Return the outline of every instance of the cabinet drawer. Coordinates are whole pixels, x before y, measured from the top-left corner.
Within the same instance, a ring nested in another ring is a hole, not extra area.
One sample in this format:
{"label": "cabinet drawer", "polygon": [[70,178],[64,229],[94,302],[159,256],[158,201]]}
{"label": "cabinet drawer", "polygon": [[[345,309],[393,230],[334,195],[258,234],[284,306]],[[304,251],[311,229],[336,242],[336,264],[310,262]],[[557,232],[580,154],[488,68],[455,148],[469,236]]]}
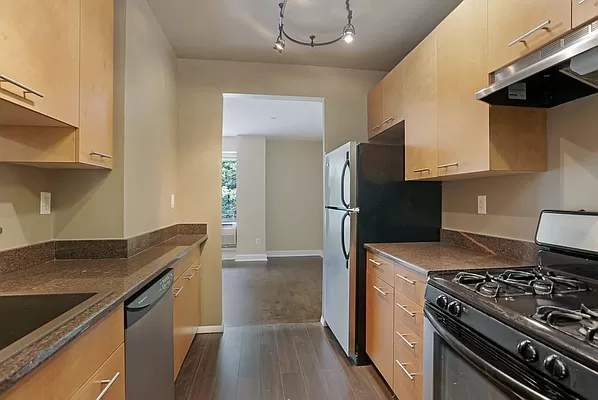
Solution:
{"label": "cabinet drawer", "polygon": [[418,274],[412,272],[398,263],[395,268],[395,275],[394,284],[395,290],[408,297],[422,307],[424,304],[424,299],[426,283],[426,278]]}
{"label": "cabinet drawer", "polygon": [[419,337],[423,337],[423,308],[412,300],[398,292],[395,292],[394,318],[403,324]]}
{"label": "cabinet drawer", "polygon": [[181,277],[185,272],[188,268],[193,267],[198,268],[200,264],[200,251],[198,247],[193,247],[186,255],[177,262],[174,266],[175,281]]}
{"label": "cabinet drawer", "polygon": [[70,399],[81,387],[124,342],[124,318],[123,305],[114,311],[64,348],[17,384],[8,392],[0,397],[3,400],[29,400],[33,399],[56,400]]}
{"label": "cabinet drawer", "polygon": [[404,353],[400,347],[395,346],[394,351],[394,358],[393,362],[394,374],[394,380],[393,389],[397,397],[401,400],[422,400],[422,382],[423,378],[420,364],[407,353]]}
{"label": "cabinet drawer", "polygon": [[392,385],[393,373],[392,359],[393,349],[393,288],[378,277],[368,272],[366,280],[366,351],[375,365],[389,385]]}
{"label": "cabinet drawer", "polygon": [[581,25],[589,21],[598,17],[598,0],[572,0],[572,12],[573,28],[579,27]]}
{"label": "cabinet drawer", "polygon": [[191,267],[184,272],[180,278],[175,281],[173,288],[173,293],[174,297],[173,304],[174,366],[174,378],[176,378],[192,342],[199,324],[199,293],[200,289],[199,268]]}
{"label": "cabinet drawer", "polygon": [[70,400],[95,400],[99,399],[106,400],[125,400],[125,360],[124,343],[109,358]]}
{"label": "cabinet drawer", "polygon": [[397,318],[394,319],[394,346],[400,348],[403,352],[411,355],[421,366],[423,362],[423,340]]}
{"label": "cabinet drawer", "polygon": [[384,281],[387,285],[394,286],[394,272],[395,264],[391,261],[387,259],[372,253],[368,251],[367,256],[367,271],[378,277]]}

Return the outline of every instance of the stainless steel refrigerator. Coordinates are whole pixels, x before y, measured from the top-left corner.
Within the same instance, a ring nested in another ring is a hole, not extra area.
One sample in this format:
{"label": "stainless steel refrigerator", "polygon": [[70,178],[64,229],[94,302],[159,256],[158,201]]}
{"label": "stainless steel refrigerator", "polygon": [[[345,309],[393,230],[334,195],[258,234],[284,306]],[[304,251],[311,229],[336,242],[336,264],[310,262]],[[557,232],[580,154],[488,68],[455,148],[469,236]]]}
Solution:
{"label": "stainless steel refrigerator", "polygon": [[326,155],[325,165],[324,256],[323,292],[323,318],[347,355],[357,364],[366,364],[370,362],[365,350],[365,335],[366,253],[364,243],[416,242],[421,241],[438,241],[440,237],[441,215],[441,182],[405,182],[404,177],[404,146],[349,142]]}

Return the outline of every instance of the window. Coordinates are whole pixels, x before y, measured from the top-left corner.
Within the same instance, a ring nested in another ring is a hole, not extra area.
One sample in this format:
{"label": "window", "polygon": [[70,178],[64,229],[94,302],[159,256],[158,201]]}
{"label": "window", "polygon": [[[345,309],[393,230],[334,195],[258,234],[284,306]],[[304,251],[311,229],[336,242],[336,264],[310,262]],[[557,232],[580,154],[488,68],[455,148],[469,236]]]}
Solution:
{"label": "window", "polygon": [[232,152],[223,152],[222,167],[222,222],[232,222],[236,221],[237,213],[237,204],[236,200],[237,188],[237,166],[236,153]]}

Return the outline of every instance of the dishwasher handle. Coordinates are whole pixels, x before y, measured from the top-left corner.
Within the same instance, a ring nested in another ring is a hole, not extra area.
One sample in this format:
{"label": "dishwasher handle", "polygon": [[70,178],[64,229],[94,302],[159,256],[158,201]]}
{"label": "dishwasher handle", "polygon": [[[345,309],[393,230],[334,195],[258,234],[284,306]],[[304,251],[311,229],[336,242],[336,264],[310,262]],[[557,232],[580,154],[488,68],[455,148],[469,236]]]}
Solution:
{"label": "dishwasher handle", "polygon": [[172,269],[168,269],[153,280],[147,285],[141,289],[125,302],[126,324],[126,328],[128,328],[134,324],[150,311],[166,294],[172,296],[172,288],[174,281],[174,273]]}

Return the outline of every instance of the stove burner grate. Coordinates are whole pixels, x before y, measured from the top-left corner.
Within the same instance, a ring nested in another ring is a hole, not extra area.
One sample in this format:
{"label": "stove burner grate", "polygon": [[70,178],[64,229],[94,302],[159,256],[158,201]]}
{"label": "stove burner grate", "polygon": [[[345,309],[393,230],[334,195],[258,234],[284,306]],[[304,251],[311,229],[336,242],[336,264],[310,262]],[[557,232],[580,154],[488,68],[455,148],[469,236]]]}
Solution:
{"label": "stove burner grate", "polygon": [[[582,304],[579,310],[573,310],[561,307],[553,306],[544,306],[538,307],[534,318],[547,323],[547,325],[571,336],[577,337],[577,334],[581,335],[584,341],[597,347],[598,345],[594,340],[598,331],[598,311],[591,309]],[[580,328],[575,329],[576,325]]]}

